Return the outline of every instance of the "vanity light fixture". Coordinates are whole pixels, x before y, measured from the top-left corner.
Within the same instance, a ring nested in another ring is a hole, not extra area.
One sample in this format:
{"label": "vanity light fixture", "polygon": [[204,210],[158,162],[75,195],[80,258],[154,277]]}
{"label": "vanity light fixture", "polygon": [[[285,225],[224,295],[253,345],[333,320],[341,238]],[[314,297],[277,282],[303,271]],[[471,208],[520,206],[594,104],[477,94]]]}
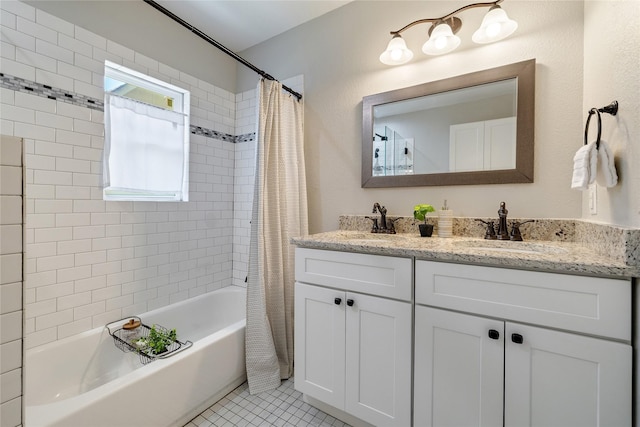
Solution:
{"label": "vanity light fixture", "polygon": [[386,49],[379,58],[382,63],[389,65],[401,65],[413,59],[413,52],[407,48],[406,44],[401,35],[402,32],[418,24],[430,23],[431,27],[428,32],[429,38],[422,48],[423,52],[428,55],[439,55],[451,52],[457,48],[461,42],[460,38],[455,35],[460,29],[462,25],[462,20],[454,15],[472,8],[488,7],[489,11],[484,17],[479,29],[474,32],[472,39],[475,43],[483,44],[501,40],[512,34],[517,28],[517,22],[509,18],[506,13],[499,5],[503,0],[498,0],[491,2],[470,4],[460,8],[440,18],[428,18],[417,20],[408,24],[399,30],[389,32],[393,37]]}
{"label": "vanity light fixture", "polygon": [[[444,21],[440,21],[430,28],[428,41],[423,45],[422,50],[426,55],[438,55],[448,53],[456,49],[460,45],[461,41],[459,37],[454,34],[452,27],[453,26]],[[457,27],[456,31],[461,27],[461,21],[458,19],[460,23]],[[455,23],[454,18],[450,20]]]}
{"label": "vanity light fixture", "polygon": [[386,50],[380,55],[380,61],[388,65],[400,65],[410,61],[413,57],[413,52],[407,48],[405,41],[399,34],[395,34],[389,43]]}

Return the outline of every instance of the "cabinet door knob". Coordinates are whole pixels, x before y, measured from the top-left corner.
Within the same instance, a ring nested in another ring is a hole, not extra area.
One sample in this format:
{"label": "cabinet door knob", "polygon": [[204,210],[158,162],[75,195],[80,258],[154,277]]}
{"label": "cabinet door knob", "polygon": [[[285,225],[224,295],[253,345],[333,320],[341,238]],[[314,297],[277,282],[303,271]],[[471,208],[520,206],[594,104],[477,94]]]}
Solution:
{"label": "cabinet door knob", "polygon": [[494,339],[495,340],[499,339],[500,335],[500,334],[497,330],[493,329],[491,329],[488,331],[488,335],[490,339]]}
{"label": "cabinet door knob", "polygon": [[513,342],[517,344],[522,344],[523,342],[523,336],[519,334],[514,333],[511,337],[512,341]]}
{"label": "cabinet door knob", "polygon": [[352,299],[348,299],[347,301],[347,305],[349,306],[353,306],[354,304],[354,300]]}
{"label": "cabinet door knob", "polygon": [[340,305],[342,300],[340,299],[342,298],[337,297],[334,299],[334,303],[337,305]]}

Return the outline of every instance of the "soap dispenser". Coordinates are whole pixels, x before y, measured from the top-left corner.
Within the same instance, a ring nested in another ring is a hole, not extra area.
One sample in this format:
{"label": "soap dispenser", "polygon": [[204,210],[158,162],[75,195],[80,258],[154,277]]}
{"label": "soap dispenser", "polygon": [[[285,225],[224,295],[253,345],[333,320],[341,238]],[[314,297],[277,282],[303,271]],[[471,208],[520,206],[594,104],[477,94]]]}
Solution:
{"label": "soap dispenser", "polygon": [[448,208],[447,204],[447,200],[444,200],[444,205],[439,212],[438,223],[438,236],[444,238],[448,238],[452,237],[453,211]]}

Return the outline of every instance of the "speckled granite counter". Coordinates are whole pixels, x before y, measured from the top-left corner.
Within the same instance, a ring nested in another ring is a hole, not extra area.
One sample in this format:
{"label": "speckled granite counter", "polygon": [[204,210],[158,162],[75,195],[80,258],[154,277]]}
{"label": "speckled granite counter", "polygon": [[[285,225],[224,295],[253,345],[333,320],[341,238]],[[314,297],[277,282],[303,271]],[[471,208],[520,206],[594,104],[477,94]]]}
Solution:
{"label": "speckled granite counter", "polygon": [[437,237],[423,238],[416,233],[399,233],[394,235],[374,234],[361,231],[340,230],[291,239],[293,244],[299,247],[406,257],[415,257],[420,259],[541,271],[546,271],[607,277],[640,277],[640,267],[600,254],[583,244],[561,241],[539,241],[519,242],[486,240],[475,237],[465,237],[441,238]]}

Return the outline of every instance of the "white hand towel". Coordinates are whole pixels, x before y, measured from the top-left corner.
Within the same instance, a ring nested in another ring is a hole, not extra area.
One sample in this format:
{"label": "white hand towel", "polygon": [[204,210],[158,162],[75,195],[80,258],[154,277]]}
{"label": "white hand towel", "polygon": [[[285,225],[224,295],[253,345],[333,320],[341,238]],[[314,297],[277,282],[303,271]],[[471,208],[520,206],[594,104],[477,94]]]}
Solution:
{"label": "white hand towel", "polygon": [[573,174],[571,188],[579,190],[587,190],[589,185],[595,181],[597,165],[597,151],[595,141],[586,145],[583,145],[576,153],[573,160],[574,164]]}
{"label": "white hand towel", "polygon": [[618,178],[614,162],[614,156],[606,142],[601,140],[599,145],[597,170],[596,179],[598,184],[604,187],[612,187],[617,184]]}

